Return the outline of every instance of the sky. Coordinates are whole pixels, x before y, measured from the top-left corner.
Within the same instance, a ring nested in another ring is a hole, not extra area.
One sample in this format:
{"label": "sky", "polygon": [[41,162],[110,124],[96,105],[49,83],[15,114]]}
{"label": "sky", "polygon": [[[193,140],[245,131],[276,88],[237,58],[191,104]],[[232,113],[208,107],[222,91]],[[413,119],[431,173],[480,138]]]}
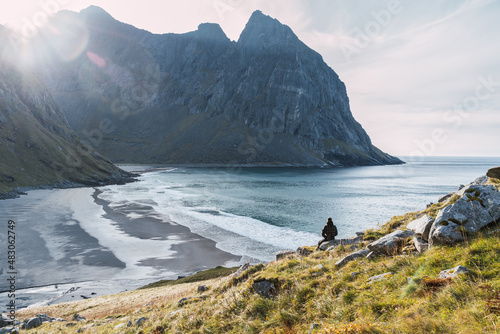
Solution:
{"label": "sky", "polygon": [[12,1],[0,0],[0,24],[19,30],[30,24],[41,24],[55,11],[65,9],[78,11],[91,5],[100,6],[118,20],[155,33],[182,33],[196,30],[200,23],[209,22],[218,23],[230,39],[237,40],[252,12],[257,9],[289,26],[306,45],[318,52],[346,85],[353,115],[371,137],[373,144],[389,154],[400,156],[500,156],[500,19],[500,0],[257,0],[185,0],[181,1],[159,0],[34,0]]}

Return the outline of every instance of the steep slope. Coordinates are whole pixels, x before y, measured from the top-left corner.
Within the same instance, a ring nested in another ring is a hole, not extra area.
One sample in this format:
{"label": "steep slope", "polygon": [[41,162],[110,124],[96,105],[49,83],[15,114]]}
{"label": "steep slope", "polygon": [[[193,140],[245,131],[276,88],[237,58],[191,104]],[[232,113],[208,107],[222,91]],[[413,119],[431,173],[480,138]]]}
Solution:
{"label": "steep slope", "polygon": [[48,186],[68,187],[80,184],[93,185],[108,183],[119,183],[131,180],[131,175],[116,167],[108,160],[83,143],[77,137],[70,128],[60,109],[35,73],[25,64],[20,65],[21,56],[9,41],[10,31],[0,26],[0,189],[0,198],[15,196],[17,188]]}
{"label": "steep slope", "polygon": [[325,64],[321,56],[302,43],[290,28],[258,11],[253,14],[237,42],[231,42],[217,24],[201,24],[197,31],[184,34],[155,35],[119,22],[98,7],[90,7],[80,13],[62,12],[52,20],[51,27],[44,32],[44,39],[60,46],[69,21],[79,36],[71,41],[80,47],[84,38],[85,47],[78,57],[62,61],[57,45],[47,66],[46,81],[55,97],[62,106],[69,122],[78,134],[115,162],[238,165],[365,165],[402,163],[399,159],[389,156],[373,146],[367,134],[351,114],[345,86],[334,71]]}

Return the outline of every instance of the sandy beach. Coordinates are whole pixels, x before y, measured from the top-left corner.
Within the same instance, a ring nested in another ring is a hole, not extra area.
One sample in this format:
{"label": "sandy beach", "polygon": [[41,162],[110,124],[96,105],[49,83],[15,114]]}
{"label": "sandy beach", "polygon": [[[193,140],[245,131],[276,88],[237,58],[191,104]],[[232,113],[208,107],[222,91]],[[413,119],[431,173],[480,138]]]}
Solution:
{"label": "sandy beach", "polygon": [[[216,247],[216,242],[191,232],[189,228],[178,224],[159,214],[146,204],[132,203],[111,203],[99,198],[100,190],[92,188],[36,190],[21,198],[0,202],[0,218],[6,221],[11,218],[17,222],[17,268],[19,272],[17,279],[17,307],[22,308],[32,305],[40,306],[88,298],[135,289],[160,279],[173,279],[218,266],[236,266],[240,264],[241,256],[233,255]],[[0,285],[0,299],[6,298],[8,286],[3,281]]]}

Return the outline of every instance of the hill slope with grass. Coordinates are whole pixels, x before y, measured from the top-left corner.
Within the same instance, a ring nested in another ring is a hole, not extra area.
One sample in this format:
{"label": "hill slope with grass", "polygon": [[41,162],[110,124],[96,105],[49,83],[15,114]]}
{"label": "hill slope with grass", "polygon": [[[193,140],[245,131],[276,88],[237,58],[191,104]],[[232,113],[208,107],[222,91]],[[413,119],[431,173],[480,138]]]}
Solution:
{"label": "hill slope with grass", "polygon": [[[355,259],[341,267],[335,265],[338,260],[373,241],[398,229],[402,229],[417,216],[425,214],[436,217],[439,211],[458,200],[451,195],[448,200],[430,206],[424,210],[394,217],[378,230],[369,230],[364,233],[364,241],[354,247],[337,246],[327,251],[314,251],[308,256],[291,255],[279,261],[242,268],[236,273],[220,271],[225,277],[213,278],[213,271],[205,276],[201,273],[187,282],[160,282],[154,286],[120,294],[19,312],[20,318],[29,318],[41,312],[53,317],[63,317],[70,321],[44,324],[30,332],[43,333],[190,333],[466,333],[498,333],[500,329],[500,227],[492,224],[462,242],[452,245],[436,245],[421,254],[411,249],[411,242],[397,255]],[[463,265],[469,272],[452,278],[439,278],[440,272]],[[262,292],[262,282],[272,283],[266,298]],[[500,180],[490,178],[488,182],[499,188]],[[86,317],[80,321],[71,320],[75,314]],[[208,277],[212,279],[196,283],[197,279],[202,280]]]}
{"label": "hill slope with grass", "polygon": [[116,167],[108,160],[80,140],[70,128],[58,105],[53,99],[34,69],[20,62],[22,56],[9,41],[9,30],[0,26],[0,192],[0,198],[16,196],[16,189],[29,187],[52,186],[65,187],[79,185],[96,185],[108,183],[119,183],[131,180],[131,175]]}

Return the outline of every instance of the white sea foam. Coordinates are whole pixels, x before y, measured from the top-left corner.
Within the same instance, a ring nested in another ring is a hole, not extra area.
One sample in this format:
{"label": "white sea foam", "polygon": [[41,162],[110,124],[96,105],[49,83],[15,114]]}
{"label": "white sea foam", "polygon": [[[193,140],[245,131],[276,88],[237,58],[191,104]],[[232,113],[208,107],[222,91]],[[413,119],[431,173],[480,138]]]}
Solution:
{"label": "white sea foam", "polygon": [[118,186],[110,186],[102,188],[103,192],[99,197],[112,203],[128,204],[146,202],[165,220],[171,220],[181,225],[189,227],[191,231],[216,242],[218,248],[236,255],[246,256],[264,261],[272,260],[276,251],[283,249],[295,249],[300,246],[315,243],[318,236],[311,233],[271,225],[256,219],[236,215],[222,211],[215,207],[207,207],[199,206],[189,207],[184,204],[187,199],[194,198],[202,195],[196,194],[191,194],[181,191],[187,185],[166,183],[159,179],[161,173],[148,173],[141,177],[140,187],[135,184],[120,186],[120,191],[116,191]]}

